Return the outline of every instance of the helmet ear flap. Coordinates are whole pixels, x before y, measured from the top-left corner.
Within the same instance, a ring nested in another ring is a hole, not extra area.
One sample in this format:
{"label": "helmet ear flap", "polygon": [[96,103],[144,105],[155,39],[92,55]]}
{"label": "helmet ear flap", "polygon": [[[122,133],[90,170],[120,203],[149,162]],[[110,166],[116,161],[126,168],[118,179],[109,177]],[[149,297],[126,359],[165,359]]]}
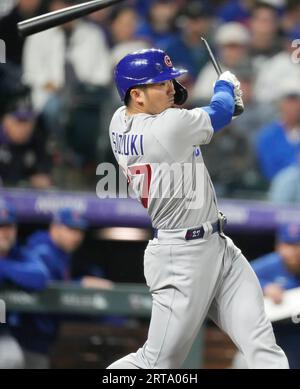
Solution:
{"label": "helmet ear flap", "polygon": [[183,105],[186,101],[188,97],[188,93],[186,88],[176,80],[174,79],[172,79],[175,91],[174,102],[177,105]]}

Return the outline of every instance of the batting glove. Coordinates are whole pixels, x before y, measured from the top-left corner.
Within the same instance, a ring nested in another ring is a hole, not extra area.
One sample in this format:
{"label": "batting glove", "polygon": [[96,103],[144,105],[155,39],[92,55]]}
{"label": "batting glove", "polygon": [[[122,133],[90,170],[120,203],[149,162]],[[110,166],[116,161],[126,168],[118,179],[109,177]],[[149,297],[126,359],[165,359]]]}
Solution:
{"label": "batting glove", "polygon": [[234,74],[229,71],[225,71],[219,76],[219,80],[223,80],[230,83],[234,86],[234,89],[239,89],[240,87],[240,83],[239,81]]}
{"label": "batting glove", "polygon": [[232,73],[229,71],[225,71],[220,75],[219,80],[223,80],[232,84],[234,88],[234,95],[235,105],[234,118],[240,115],[244,110],[244,106],[242,98],[242,92],[240,88],[240,83],[236,76]]}

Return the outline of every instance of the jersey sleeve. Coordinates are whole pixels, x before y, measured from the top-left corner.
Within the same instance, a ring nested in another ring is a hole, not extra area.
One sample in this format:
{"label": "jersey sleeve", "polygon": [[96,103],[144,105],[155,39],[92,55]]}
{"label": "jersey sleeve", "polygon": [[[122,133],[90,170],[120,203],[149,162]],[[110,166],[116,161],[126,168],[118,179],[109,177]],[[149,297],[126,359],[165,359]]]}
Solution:
{"label": "jersey sleeve", "polygon": [[206,144],[209,143],[213,135],[213,127],[208,113],[201,108],[195,108],[190,110],[184,109],[171,108],[158,115],[152,126],[153,130],[153,134],[162,146],[171,154],[184,152],[186,150],[190,150],[193,146]]}

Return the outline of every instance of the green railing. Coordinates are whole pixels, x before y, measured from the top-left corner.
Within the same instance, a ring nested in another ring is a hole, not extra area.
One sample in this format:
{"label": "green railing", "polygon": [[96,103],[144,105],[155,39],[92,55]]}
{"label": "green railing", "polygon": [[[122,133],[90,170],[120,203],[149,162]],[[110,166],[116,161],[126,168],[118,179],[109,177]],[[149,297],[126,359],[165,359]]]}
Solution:
{"label": "green railing", "polygon": [[[38,313],[48,313],[97,316],[111,314],[123,315],[142,318],[150,318],[151,312],[152,300],[148,290],[145,286],[137,284],[127,284],[117,285],[111,290],[104,290],[84,288],[75,283],[53,283],[44,291],[36,293],[13,289],[0,289],[0,300],[4,300],[7,311],[12,311]],[[202,363],[202,337],[200,332],[184,365],[185,368],[200,368]]]}

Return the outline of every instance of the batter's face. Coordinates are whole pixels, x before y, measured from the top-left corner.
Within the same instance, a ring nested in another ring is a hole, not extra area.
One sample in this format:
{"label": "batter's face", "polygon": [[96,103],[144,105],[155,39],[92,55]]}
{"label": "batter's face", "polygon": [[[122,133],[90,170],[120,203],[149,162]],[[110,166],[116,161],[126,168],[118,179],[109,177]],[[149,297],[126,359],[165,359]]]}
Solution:
{"label": "batter's face", "polygon": [[144,86],[141,88],[135,88],[131,90],[132,103],[129,108],[130,113],[136,113],[141,112],[150,114],[154,115],[159,114],[165,110],[174,106],[174,98],[175,92],[174,85],[171,79],[160,83],[157,83]]}

